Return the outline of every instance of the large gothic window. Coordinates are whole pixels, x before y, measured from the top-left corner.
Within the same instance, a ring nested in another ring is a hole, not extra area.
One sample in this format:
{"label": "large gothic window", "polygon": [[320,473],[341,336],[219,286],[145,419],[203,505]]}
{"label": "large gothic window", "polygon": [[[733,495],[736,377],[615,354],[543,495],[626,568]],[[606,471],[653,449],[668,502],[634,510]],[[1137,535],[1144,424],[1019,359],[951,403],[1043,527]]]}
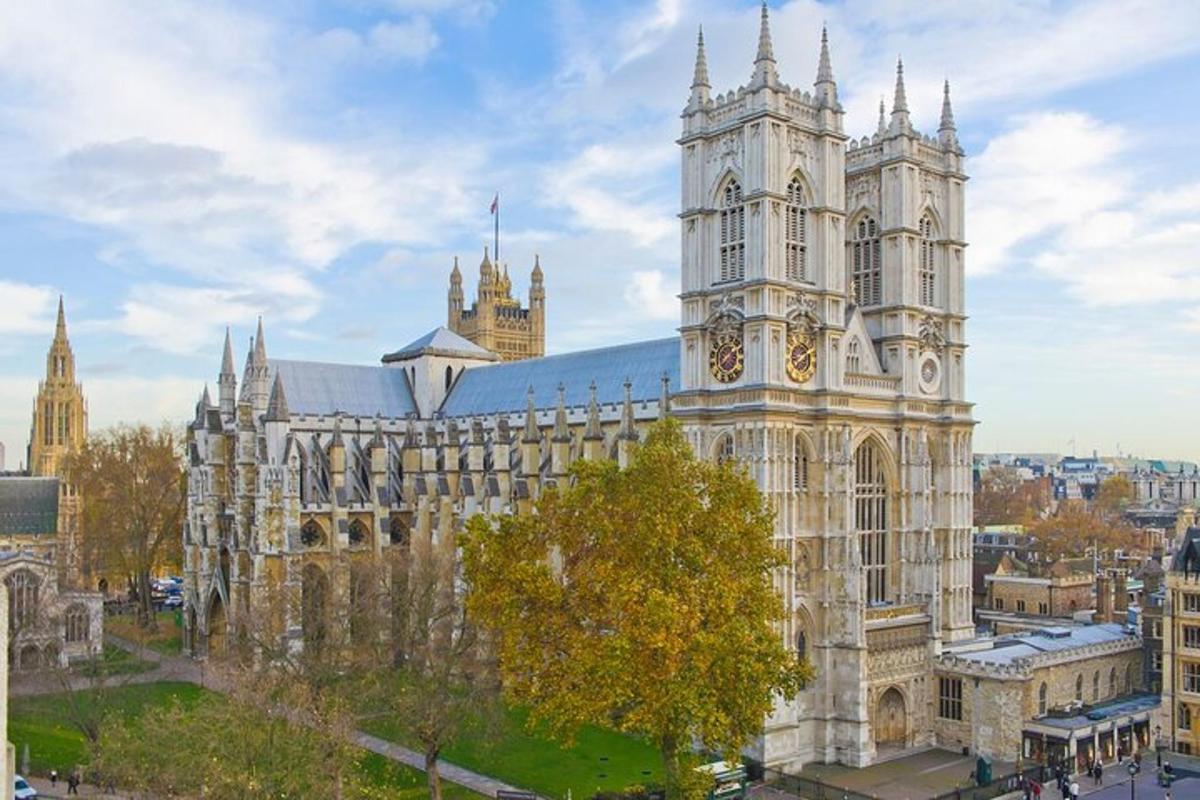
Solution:
{"label": "large gothic window", "polygon": [[356,546],[365,544],[368,537],[368,528],[360,519],[355,519],[350,522],[348,530],[348,539],[350,544]]}
{"label": "large gothic window", "polygon": [[65,614],[65,637],[67,643],[87,642],[90,637],[90,623],[87,608],[82,604],[77,603],[70,605]]}
{"label": "large gothic window", "polygon": [[720,213],[720,282],[744,279],[745,274],[745,210],[741,188],[737,181],[730,181],[722,194],[722,207]]}
{"label": "large gothic window", "polygon": [[21,569],[8,576],[5,580],[9,594],[9,632],[14,633],[31,627],[35,624],[38,611],[40,581],[34,573],[27,569]]}
{"label": "large gothic window", "polygon": [[879,603],[887,601],[887,549],[888,545],[887,484],[882,454],[874,444],[868,442],[861,445],[855,452],[855,524],[860,540],[861,558],[866,585],[867,603]]}
{"label": "large gothic window", "polygon": [[935,257],[933,227],[931,218],[927,215],[922,217],[919,226],[920,239],[919,272],[920,305],[931,306],[936,304],[935,284],[936,286]]}
{"label": "large gothic window", "polygon": [[793,490],[797,492],[807,491],[809,476],[809,461],[807,452],[802,437],[796,436],[794,443],[794,449],[792,469],[792,478]]}
{"label": "large gothic window", "polygon": [[793,178],[787,187],[785,213],[786,271],[787,279],[795,281],[807,280],[806,269],[806,210],[804,206],[803,188],[798,178]]}
{"label": "large gothic window", "polygon": [[732,435],[726,434],[719,439],[715,448],[715,459],[718,464],[724,464],[732,461],[735,456],[734,441]]}
{"label": "large gothic window", "polygon": [[851,254],[853,286],[858,305],[869,306],[879,305],[881,301],[881,248],[877,223],[872,217],[866,217],[859,221],[854,229]]}

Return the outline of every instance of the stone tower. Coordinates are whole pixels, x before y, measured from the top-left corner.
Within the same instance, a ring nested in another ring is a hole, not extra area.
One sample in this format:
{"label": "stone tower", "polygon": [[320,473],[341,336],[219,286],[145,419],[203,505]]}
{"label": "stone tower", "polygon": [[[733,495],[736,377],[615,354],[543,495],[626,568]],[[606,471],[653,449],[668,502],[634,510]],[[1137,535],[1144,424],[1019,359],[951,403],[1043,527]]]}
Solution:
{"label": "stone tower", "polygon": [[545,299],[544,276],[537,256],[531,275],[528,307],[523,309],[519,299],[512,297],[512,283],[506,267],[492,262],[485,246],[483,259],[480,265],[477,298],[470,308],[465,307],[461,273],[456,257],[451,274],[448,296],[448,328],[476,344],[500,355],[503,360],[510,361],[543,356],[545,351]]}
{"label": "stone tower", "polygon": [[780,635],[816,665],[815,685],[778,705],[753,756],[770,765],[790,768],[814,761],[867,765],[888,749],[933,744],[933,660],[943,643],[971,636],[971,406],[963,401],[962,163],[947,91],[938,138],[921,135],[911,128],[901,72],[891,121],[872,136],[853,141],[846,135],[825,32],[812,91],[791,88],[780,79],[764,2],[752,72],[746,85],[712,96],[703,33],[699,36],[692,88],[682,118],[680,393],[671,405],[700,455],[742,461],[776,511],[776,540],[791,562],[775,576],[788,613]]}
{"label": "stone tower", "polygon": [[46,377],[39,383],[38,395],[34,403],[28,465],[32,476],[58,476],[62,460],[69,451],[83,443],[87,433],[87,411],[81,385],[75,381],[75,363],[67,332],[63,303],[60,296],[55,335],[47,355]]}

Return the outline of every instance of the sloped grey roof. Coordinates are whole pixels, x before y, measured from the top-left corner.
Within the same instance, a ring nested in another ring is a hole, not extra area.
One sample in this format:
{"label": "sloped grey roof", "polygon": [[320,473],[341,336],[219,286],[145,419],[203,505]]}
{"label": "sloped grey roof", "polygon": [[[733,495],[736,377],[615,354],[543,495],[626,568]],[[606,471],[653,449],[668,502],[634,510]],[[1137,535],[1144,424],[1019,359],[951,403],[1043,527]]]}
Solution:
{"label": "sloped grey roof", "polygon": [[269,379],[273,382],[275,373],[281,376],[287,399],[288,410],[291,414],[324,415],[344,414],[349,416],[372,417],[378,415],[387,418],[402,418],[417,411],[403,369],[397,368],[272,359],[268,362],[271,373]]}
{"label": "sloped grey roof", "polygon": [[439,326],[395,352],[383,356],[382,361],[386,363],[413,358],[420,355],[439,355],[455,357],[465,357],[488,360],[500,360],[498,355],[472,342],[443,326]]}
{"label": "sloped grey roof", "polygon": [[1171,571],[1175,572],[1190,573],[1200,572],[1200,528],[1192,527],[1187,530],[1183,541],[1172,559]]}
{"label": "sloped grey roof", "polygon": [[56,534],[59,490],[59,479],[54,477],[0,477],[0,535]]}
{"label": "sloped grey roof", "polygon": [[679,338],[675,337],[471,368],[461,374],[441,408],[444,415],[454,417],[521,411],[526,408],[528,388],[533,386],[535,407],[546,409],[557,405],[557,385],[564,385],[567,406],[585,406],[589,401],[589,386],[593,380],[597,385],[597,401],[602,404],[620,403],[624,398],[623,383],[629,377],[633,401],[657,400],[661,393],[661,380],[664,373],[668,374],[670,391],[676,393],[680,389]]}
{"label": "sloped grey roof", "polygon": [[1000,664],[1008,664],[1019,658],[1026,658],[1040,653],[1066,651],[1094,644],[1131,639],[1131,635],[1117,622],[1056,629],[1046,629],[1066,635],[1048,636],[1038,632],[1023,634],[1014,634],[996,638],[991,649],[954,653],[958,658],[976,662]]}

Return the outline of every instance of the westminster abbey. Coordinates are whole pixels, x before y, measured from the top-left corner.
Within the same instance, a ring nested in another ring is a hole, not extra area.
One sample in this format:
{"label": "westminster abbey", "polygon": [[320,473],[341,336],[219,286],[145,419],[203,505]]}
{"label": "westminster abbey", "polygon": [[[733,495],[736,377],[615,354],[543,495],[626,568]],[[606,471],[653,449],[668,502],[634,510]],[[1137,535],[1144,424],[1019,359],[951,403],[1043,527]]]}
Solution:
{"label": "westminster abbey", "polygon": [[972,406],[965,400],[964,167],[947,86],[935,135],[914,130],[900,65],[890,111],[865,135],[847,135],[825,34],[812,89],[793,88],[780,77],[765,8],[748,83],[719,93],[710,86],[703,36],[698,42],[692,86],[681,115],[681,276],[678,336],[545,357],[541,265],[535,266],[528,309],[511,298],[506,271],[484,256],[475,308],[466,308],[457,264],[451,278],[448,328],[438,328],[369,366],[272,359],[260,323],[239,378],[226,338],[215,403],[205,390],[190,426],[186,569],[186,645],[195,658],[218,654],[282,585],[296,587],[313,601],[283,615],[273,635],[302,648],[307,607],[344,616],[355,565],[419,541],[447,543],[466,518],[478,512],[527,511],[543,487],[561,478],[575,459],[626,458],[649,423],[667,414],[680,420],[697,453],[708,458],[742,460],[776,510],[776,535],[790,562],[776,577],[790,616],[779,634],[813,661],[818,678],[797,696],[781,700],[753,754],[766,764],[790,768],[814,761],[866,765],[891,749],[935,743],[936,662],[945,645],[971,637]]}

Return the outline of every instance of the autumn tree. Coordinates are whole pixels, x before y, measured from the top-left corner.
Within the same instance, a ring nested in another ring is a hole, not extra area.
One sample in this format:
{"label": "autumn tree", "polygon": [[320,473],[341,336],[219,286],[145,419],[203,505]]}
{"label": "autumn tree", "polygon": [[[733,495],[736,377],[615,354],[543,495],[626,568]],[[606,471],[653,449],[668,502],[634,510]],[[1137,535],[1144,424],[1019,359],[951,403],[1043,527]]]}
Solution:
{"label": "autumn tree", "polygon": [[1044,514],[1051,504],[1048,482],[1043,479],[1025,480],[1016,469],[1010,467],[994,466],[983,471],[980,477],[979,486],[974,495],[974,523],[979,526],[1006,524],[1029,524]]}
{"label": "autumn tree", "polygon": [[1091,548],[1096,548],[1100,554],[1109,553],[1117,549],[1127,550],[1136,544],[1136,529],[1118,515],[1104,515],[1080,500],[1068,500],[1060,503],[1055,514],[1037,522],[1028,531],[1036,539],[1036,547],[1046,561],[1052,561],[1065,557],[1080,557],[1088,554]]}
{"label": "autumn tree", "polygon": [[1097,513],[1107,518],[1120,517],[1135,499],[1135,489],[1129,478],[1121,474],[1116,474],[1105,479],[1098,488],[1092,504]]}
{"label": "autumn tree", "polygon": [[532,724],[543,725],[565,742],[581,724],[598,724],[646,737],[659,748],[670,798],[695,796],[694,771],[687,769],[693,744],[733,755],[759,733],[778,696],[794,696],[811,676],[811,667],[783,643],[778,627],[785,613],[772,579],[785,557],[772,541],[773,515],[752,480],[732,463],[718,464],[697,460],[678,423],[669,419],[652,427],[625,470],[610,461],[580,461],[573,464],[570,479],[541,494],[534,514],[469,520],[463,553],[468,614],[486,627],[494,638],[504,690],[514,702],[529,705]]}
{"label": "autumn tree", "polygon": [[184,476],[180,439],[174,430],[166,426],[156,429],[141,425],[135,427],[121,426],[91,435],[67,460],[66,469],[82,498],[82,562],[94,573],[121,577],[138,601],[137,621],[143,628],[156,624],[151,606],[150,577],[155,570],[179,568],[185,503]]}

